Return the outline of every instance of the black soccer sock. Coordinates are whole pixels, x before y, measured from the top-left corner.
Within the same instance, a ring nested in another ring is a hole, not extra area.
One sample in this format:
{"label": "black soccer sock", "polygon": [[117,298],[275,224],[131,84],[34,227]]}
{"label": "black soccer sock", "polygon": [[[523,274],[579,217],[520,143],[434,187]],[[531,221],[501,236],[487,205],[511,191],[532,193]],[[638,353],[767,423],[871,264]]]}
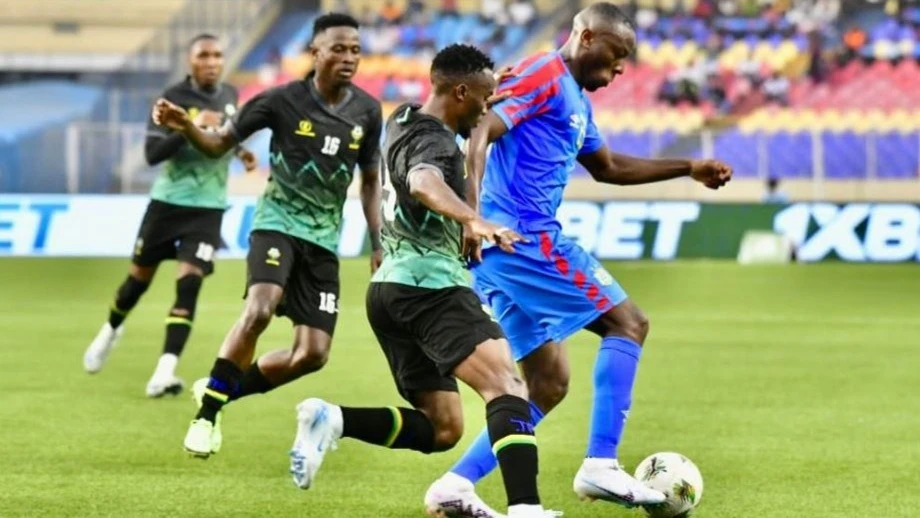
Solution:
{"label": "black soccer sock", "polygon": [[110,309],[108,322],[113,329],[116,329],[122,325],[128,314],[135,306],[143,294],[149,287],[149,283],[137,279],[129,275],[116,292],[116,297]]}
{"label": "black soccer sock", "polygon": [[219,357],[215,362],[211,372],[206,391],[202,401],[202,405],[195,419],[202,418],[214,423],[218,413],[229,400],[229,395],[234,392],[242,375],[241,371],[233,362]]}
{"label": "black soccer sock", "polygon": [[435,430],[432,424],[424,413],[413,409],[391,407],[375,408],[355,408],[341,407],[343,419],[343,437],[349,437],[373,444],[393,449],[408,449],[428,454],[433,451]]}
{"label": "black soccer sock", "polygon": [[536,442],[529,406],[526,400],[515,396],[503,395],[486,404],[487,424],[493,452],[497,459],[501,470],[509,506],[523,504],[536,505],[540,503],[537,487],[538,457]]}
{"label": "black soccer sock", "polygon": [[166,336],[163,349],[163,354],[172,354],[180,356],[190,335],[195,313],[198,297],[202,283],[202,277],[197,275],[189,274],[177,280],[176,285],[176,300],[166,320]]}
{"label": "black soccer sock", "polygon": [[244,372],[237,388],[230,396],[231,401],[236,400],[249,395],[264,393],[276,388],[264,375],[258,365],[258,361],[256,361]]}

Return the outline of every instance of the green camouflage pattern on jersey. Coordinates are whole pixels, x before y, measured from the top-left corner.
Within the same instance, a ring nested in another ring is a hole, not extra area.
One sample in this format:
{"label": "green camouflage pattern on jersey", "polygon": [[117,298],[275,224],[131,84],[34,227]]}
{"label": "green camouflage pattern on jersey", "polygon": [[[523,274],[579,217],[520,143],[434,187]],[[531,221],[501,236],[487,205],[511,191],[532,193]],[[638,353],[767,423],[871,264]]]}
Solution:
{"label": "green camouflage pattern on jersey", "polygon": [[338,245],[345,201],[347,197],[347,190],[354,176],[354,170],[342,161],[334,171],[322,171],[312,159],[296,170],[291,170],[282,152],[270,153],[271,177],[265,191],[258,201],[252,226],[253,230],[269,230],[278,231],[313,243],[336,253]]}
{"label": "green camouflage pattern on jersey", "polygon": [[165,163],[163,171],[158,175],[151,189],[151,199],[182,206],[216,209],[225,209],[227,205],[227,182],[229,167],[233,154],[229,153],[218,159],[210,158],[189,145],[183,145],[177,153]]}

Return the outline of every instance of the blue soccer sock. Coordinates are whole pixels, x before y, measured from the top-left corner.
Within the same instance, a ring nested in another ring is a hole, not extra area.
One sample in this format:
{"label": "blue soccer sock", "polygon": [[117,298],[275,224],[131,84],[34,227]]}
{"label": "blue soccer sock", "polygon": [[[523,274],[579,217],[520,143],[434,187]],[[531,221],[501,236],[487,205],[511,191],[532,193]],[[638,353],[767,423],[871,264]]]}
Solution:
{"label": "blue soccer sock", "polygon": [[[464,477],[475,484],[499,466],[497,460],[492,450],[492,446],[487,428],[484,428],[463,455],[449,471],[455,474]],[[529,402],[531,417],[535,426],[544,418],[544,414],[533,402]]]}
{"label": "blue soccer sock", "polygon": [[589,441],[586,457],[595,458],[617,458],[617,449],[621,439],[630,407],[632,391],[642,347],[627,337],[606,337],[602,341],[597,355],[594,372],[594,396]]}

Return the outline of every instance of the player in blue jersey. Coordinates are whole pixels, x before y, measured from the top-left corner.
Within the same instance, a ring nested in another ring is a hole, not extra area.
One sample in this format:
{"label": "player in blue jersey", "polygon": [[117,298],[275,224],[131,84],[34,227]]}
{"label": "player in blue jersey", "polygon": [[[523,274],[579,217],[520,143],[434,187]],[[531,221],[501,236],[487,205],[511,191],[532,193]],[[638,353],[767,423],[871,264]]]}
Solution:
{"label": "player in blue jersey", "polygon": [[[490,248],[475,254],[482,260],[472,268],[475,286],[481,297],[488,301],[507,336],[528,384],[532,417],[536,424],[566,396],[569,378],[568,361],[562,341],[583,328],[602,338],[594,367],[594,396],[587,455],[574,480],[574,490],[581,498],[605,500],[629,506],[661,503],[665,495],[642,484],[622,469],[616,457],[631,402],[631,394],[642,346],[650,326],[646,317],[601,264],[572,240],[563,236],[555,214],[576,159],[599,182],[620,185],[643,184],[688,176],[714,190],[729,182],[732,172],[726,164],[710,160],[646,160],[613,153],[603,142],[593,122],[591,106],[584,92],[604,88],[624,70],[624,62],[635,51],[636,39],[633,23],[613,3],[595,3],[575,16],[571,37],[559,51],[532,56],[516,66],[514,79],[502,85],[513,93],[510,99],[495,106],[470,137],[468,163],[473,180],[482,178],[481,210],[484,217],[515,230],[530,240],[512,255]],[[473,485],[496,467],[487,433],[482,434],[453,468],[430,487],[425,497],[428,508],[462,507],[470,511],[463,516],[501,517],[476,496]],[[485,161],[488,143],[493,144],[487,165]]]}

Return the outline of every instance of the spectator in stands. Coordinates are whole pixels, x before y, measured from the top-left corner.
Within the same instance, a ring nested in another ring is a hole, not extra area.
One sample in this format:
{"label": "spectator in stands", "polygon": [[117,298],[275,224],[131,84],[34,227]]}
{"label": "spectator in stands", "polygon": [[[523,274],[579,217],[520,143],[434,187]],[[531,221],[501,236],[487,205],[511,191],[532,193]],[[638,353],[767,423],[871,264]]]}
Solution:
{"label": "spectator in stands", "polygon": [[351,15],[351,10],[349,4],[347,0],[336,0],[334,4],[331,12],[346,14]]}
{"label": "spectator in stands", "polygon": [[497,23],[501,20],[500,19],[507,16],[504,0],[482,0],[481,9],[481,15],[484,20],[491,21]]}
{"label": "spectator in stands", "polygon": [[821,83],[826,79],[829,71],[829,64],[824,51],[824,41],[823,36],[820,32],[814,31],[809,34],[809,43],[808,54],[810,58],[807,75],[816,83]]}
{"label": "spectator in stands", "polygon": [[389,24],[397,24],[401,21],[403,14],[402,9],[392,0],[386,0],[383,5],[379,13],[380,19]]}
{"label": "spectator in stands", "polygon": [[788,106],[789,102],[789,93],[791,85],[789,79],[776,69],[769,78],[765,80],[762,86],[762,90],[765,100],[769,103],[774,103],[783,106]]}
{"label": "spectator in stands", "polygon": [[867,44],[868,37],[865,31],[857,25],[853,25],[847,30],[843,36],[844,49],[844,53],[843,57],[844,61],[848,62],[860,56],[862,48]]}
{"label": "spectator in stands", "polygon": [[422,96],[424,92],[424,86],[420,80],[416,78],[409,78],[401,82],[399,86],[399,97],[408,102],[419,102],[423,101]]}
{"label": "spectator in stands", "polygon": [[363,9],[362,13],[359,19],[363,30],[364,29],[371,28],[377,26],[379,21],[378,17],[370,5],[365,5]]}
{"label": "spectator in stands", "polygon": [[762,199],[763,203],[774,204],[785,204],[789,202],[789,198],[787,194],[779,190],[779,179],[771,176],[766,183],[767,191]]}
{"label": "spectator in stands", "polygon": [[535,21],[537,13],[536,8],[530,0],[513,0],[508,9],[511,21],[514,24],[523,27],[528,27]]}
{"label": "spectator in stands", "polygon": [[692,14],[694,17],[706,20],[711,20],[716,13],[716,6],[714,0],[699,0],[693,9]]}

